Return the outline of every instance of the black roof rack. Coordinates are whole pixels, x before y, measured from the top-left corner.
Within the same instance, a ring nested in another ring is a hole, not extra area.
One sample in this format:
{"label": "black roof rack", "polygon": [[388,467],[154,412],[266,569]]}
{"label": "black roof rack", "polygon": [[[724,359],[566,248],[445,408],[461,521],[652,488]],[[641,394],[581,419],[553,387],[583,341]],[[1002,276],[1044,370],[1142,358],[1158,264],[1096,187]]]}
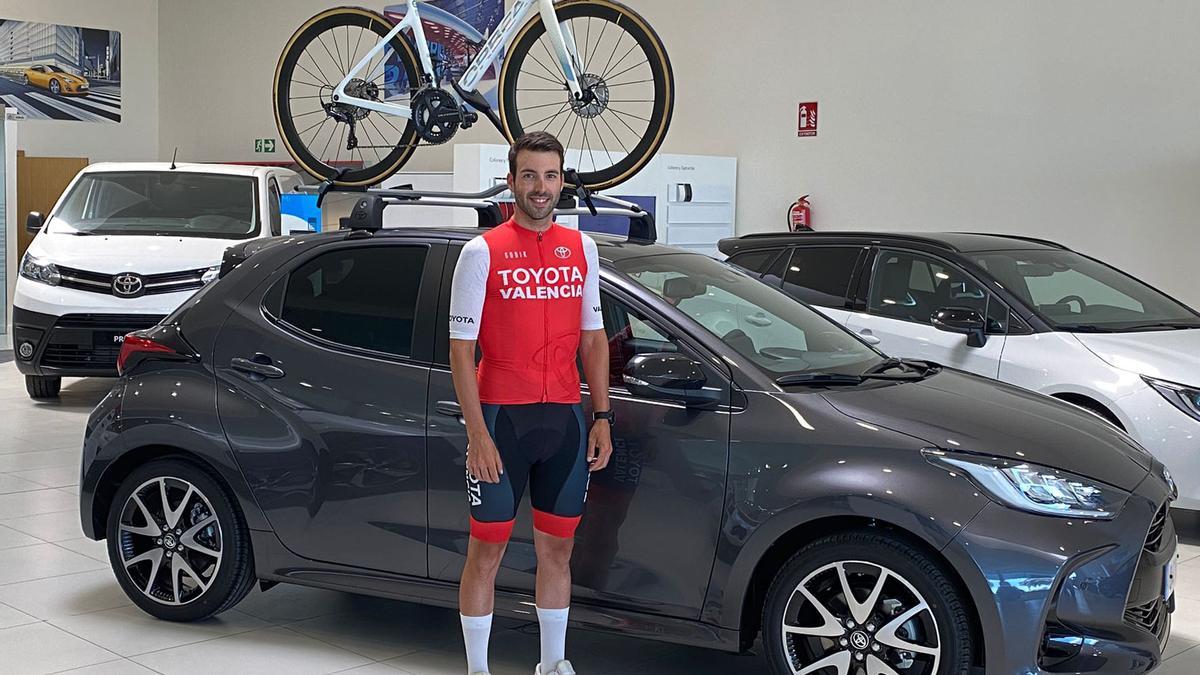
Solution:
{"label": "black roof rack", "polygon": [[[415,190],[408,186],[391,189],[344,187],[326,181],[318,185],[297,187],[297,192],[317,193],[319,207],[329,192],[360,194],[349,215],[340,219],[341,228],[372,233],[383,228],[383,214],[385,209],[392,206],[412,205],[417,206],[440,206],[475,209],[478,219],[477,227],[488,228],[497,226],[505,220],[496,197],[508,190],[508,186],[502,184],[481,192],[469,193]],[[657,238],[655,218],[636,204],[604,195],[593,193],[575,183],[565,185],[555,210],[555,216],[600,215],[626,217],[630,220],[629,241],[654,242]],[[566,179],[578,178],[573,170],[567,170]],[[602,206],[596,206],[594,202],[601,202]]]}

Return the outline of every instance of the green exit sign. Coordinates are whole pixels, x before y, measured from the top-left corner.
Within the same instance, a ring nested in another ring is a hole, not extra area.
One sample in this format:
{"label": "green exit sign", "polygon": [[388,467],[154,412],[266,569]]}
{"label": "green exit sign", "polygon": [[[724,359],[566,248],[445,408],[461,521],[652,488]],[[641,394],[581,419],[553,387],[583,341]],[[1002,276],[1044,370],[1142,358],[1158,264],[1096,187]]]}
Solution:
{"label": "green exit sign", "polygon": [[255,139],[255,153],[275,153],[275,139],[271,138],[262,138],[260,139]]}

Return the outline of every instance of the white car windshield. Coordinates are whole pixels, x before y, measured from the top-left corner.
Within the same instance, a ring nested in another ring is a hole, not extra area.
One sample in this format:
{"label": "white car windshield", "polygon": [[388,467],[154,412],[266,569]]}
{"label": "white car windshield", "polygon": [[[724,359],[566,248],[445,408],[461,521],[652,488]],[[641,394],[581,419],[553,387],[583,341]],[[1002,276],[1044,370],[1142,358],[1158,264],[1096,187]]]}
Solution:
{"label": "white car windshield", "polygon": [[177,171],[156,171],[152,172],[97,172],[84,175],[75,185],[60,209],[53,214],[49,232],[82,235],[96,234],[111,235],[175,236],[241,239],[255,236],[259,231],[255,194],[255,180],[251,177]]}
{"label": "white car windshield", "polygon": [[1022,299],[1055,329],[1076,332],[1126,332],[1200,328],[1200,316],[1182,303],[1113,268],[1074,252],[1062,250],[1019,250],[1015,251],[995,251],[972,255],[973,260],[1010,291]]}
{"label": "white car windshield", "polygon": [[818,312],[775,289],[713,259],[702,255],[682,253],[647,256],[623,260],[614,264],[618,269],[686,314],[741,355],[774,377],[817,372],[857,376],[882,362],[883,357]]}

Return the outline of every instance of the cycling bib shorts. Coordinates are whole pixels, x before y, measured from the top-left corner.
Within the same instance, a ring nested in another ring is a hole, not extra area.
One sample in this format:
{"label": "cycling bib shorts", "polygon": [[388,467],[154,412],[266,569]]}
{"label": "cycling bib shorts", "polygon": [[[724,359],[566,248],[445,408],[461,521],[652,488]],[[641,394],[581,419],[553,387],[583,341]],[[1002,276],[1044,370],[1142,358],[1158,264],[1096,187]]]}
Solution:
{"label": "cycling bib shorts", "polygon": [[539,403],[520,405],[483,404],[482,408],[489,432],[498,449],[503,467],[499,483],[482,482],[467,471],[467,488],[471,509],[471,535],[483,541],[500,544],[508,540],[525,487],[529,483],[534,529],[553,536],[568,538],[573,536],[583,512],[589,479],[585,454],[587,433],[580,404]]}

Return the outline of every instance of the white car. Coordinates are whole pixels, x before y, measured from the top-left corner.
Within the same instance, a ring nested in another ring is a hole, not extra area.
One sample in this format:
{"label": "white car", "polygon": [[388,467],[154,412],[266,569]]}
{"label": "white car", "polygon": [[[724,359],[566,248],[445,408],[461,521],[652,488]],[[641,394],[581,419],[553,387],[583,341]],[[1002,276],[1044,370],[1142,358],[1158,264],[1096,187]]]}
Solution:
{"label": "white car", "polygon": [[99,163],[86,167],[73,179],[47,218],[30,212],[25,227],[36,235],[21,261],[13,302],[13,345],[18,369],[25,375],[28,394],[35,398],[57,397],[63,376],[114,376],[121,343],[128,332],[153,326],[216,276],[226,248],[247,239],[278,235],[289,229],[280,211],[281,195],[301,184],[299,175],[288,169],[215,164]]}
{"label": "white car", "polygon": [[[1115,268],[1051,242],[1010,236],[973,234],[892,234],[847,232],[749,235],[721,241],[720,247],[732,263],[814,306],[887,355],[927,360],[991,377],[1084,407],[1117,425],[1166,464],[1180,489],[1179,508],[1200,510],[1200,313]],[[747,326],[743,331],[751,338],[763,327]],[[963,439],[945,439],[949,444],[964,443]]]}

